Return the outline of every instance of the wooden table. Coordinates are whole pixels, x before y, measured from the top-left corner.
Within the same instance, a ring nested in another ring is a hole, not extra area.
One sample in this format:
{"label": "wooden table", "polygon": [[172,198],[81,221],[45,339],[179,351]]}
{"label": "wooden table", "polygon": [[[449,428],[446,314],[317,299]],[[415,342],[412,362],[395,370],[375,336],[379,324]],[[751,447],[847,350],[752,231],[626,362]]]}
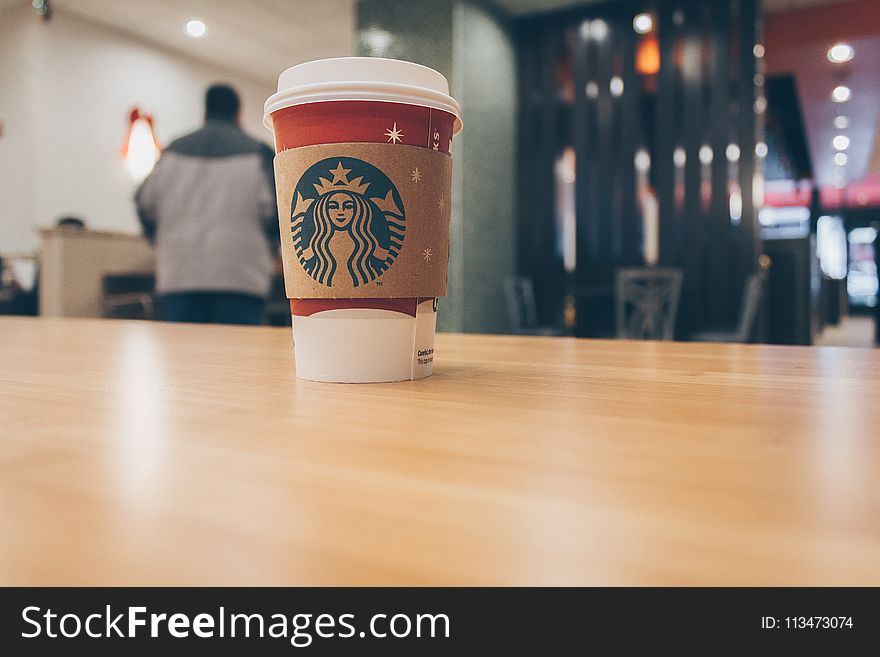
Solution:
{"label": "wooden table", "polygon": [[195,584],[310,585],[365,584],[880,585],[880,351],[451,335],[438,336],[434,378],[401,384],[337,385],[296,381],[289,330],[88,320],[0,319],[0,584],[121,585]]}

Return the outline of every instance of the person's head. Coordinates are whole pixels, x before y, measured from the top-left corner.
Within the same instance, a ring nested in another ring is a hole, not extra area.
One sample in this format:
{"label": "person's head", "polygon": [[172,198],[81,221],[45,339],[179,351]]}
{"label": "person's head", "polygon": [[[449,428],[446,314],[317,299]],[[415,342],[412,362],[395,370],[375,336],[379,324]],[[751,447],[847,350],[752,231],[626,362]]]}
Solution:
{"label": "person's head", "polygon": [[58,219],[55,225],[60,228],[77,229],[85,229],[85,223],[83,219],[73,216],[65,216]]}
{"label": "person's head", "polygon": [[214,84],[208,88],[205,97],[205,121],[217,120],[238,122],[240,107],[240,99],[235,89],[228,85],[224,84]]}

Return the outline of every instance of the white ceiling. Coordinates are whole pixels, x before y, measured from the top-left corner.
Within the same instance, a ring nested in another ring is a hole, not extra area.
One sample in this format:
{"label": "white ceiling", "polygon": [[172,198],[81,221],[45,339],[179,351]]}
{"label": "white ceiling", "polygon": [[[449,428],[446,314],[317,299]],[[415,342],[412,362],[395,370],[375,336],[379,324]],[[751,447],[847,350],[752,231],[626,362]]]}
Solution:
{"label": "white ceiling", "polygon": [[765,13],[779,13],[797,10],[824,5],[838,4],[850,0],[763,0],[763,8]]}
{"label": "white ceiling", "polygon": [[[237,0],[50,0],[55,11],[55,20],[62,20],[69,14],[124,32],[161,46],[216,65],[263,82],[274,82],[281,71],[297,63],[318,58],[354,54],[356,0],[264,0],[248,2]],[[600,2],[606,0],[493,0],[514,16]],[[846,0],[764,0],[765,11],[775,12]],[[192,39],[183,34],[183,24],[194,17],[204,21],[208,27],[208,36],[202,39]],[[0,0],[0,11],[19,5],[30,5],[29,0]]]}
{"label": "white ceiling", "polygon": [[[65,15],[73,14],[89,21],[107,26],[161,46],[264,82],[274,82],[281,71],[290,66],[312,59],[353,54],[355,23],[354,0],[262,0],[255,2],[226,0],[51,0],[55,12],[53,20],[63,20]],[[206,38],[194,39],[184,35],[183,27],[189,19],[200,19],[209,27]],[[20,4],[22,0],[0,0],[0,7]]]}
{"label": "white ceiling", "polygon": [[[606,0],[495,0],[495,3],[514,15],[523,15],[578,6],[583,6],[608,1]],[[800,9],[811,6],[844,2],[849,0],[763,0],[763,8],[766,13],[774,13]]]}
{"label": "white ceiling", "polygon": [[511,14],[522,15],[566,8],[570,7],[594,4],[604,0],[495,0],[495,4],[500,6]]}

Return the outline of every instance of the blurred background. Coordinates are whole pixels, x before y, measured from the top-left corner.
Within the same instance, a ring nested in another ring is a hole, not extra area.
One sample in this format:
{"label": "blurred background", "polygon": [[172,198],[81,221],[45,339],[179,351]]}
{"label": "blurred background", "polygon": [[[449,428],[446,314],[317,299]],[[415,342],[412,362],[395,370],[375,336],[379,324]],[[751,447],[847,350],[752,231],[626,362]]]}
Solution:
{"label": "blurred background", "polygon": [[[262,125],[262,107],[283,69],[314,58],[354,55],[400,58],[428,65],[445,74],[464,111],[465,129],[453,144],[455,173],[449,296],[440,302],[439,329],[449,331],[870,346],[876,342],[878,309],[877,230],[880,213],[880,3],[875,0],[663,0],[571,1],[555,0],[266,0],[246,3],[227,0],[0,0],[0,313],[155,319],[153,248],[143,234],[132,198],[166,145],[203,124],[205,90],[215,82],[232,85],[241,99],[241,126],[248,134],[271,145],[272,136]],[[279,273],[265,308],[265,323],[290,324]]]}

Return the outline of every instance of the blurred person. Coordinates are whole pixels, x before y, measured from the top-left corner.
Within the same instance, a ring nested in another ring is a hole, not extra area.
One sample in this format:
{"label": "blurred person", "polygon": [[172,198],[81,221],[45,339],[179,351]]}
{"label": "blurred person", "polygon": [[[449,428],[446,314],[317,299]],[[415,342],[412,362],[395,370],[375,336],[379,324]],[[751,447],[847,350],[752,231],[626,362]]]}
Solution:
{"label": "blurred person", "polygon": [[81,218],[73,216],[65,216],[58,219],[56,223],[56,227],[59,228],[79,230],[85,230],[86,226],[85,221]]}
{"label": "blurred person", "polygon": [[37,316],[36,283],[29,290],[19,279],[14,264],[8,266],[0,255],[0,315],[20,315]]}
{"label": "blurred person", "polygon": [[[6,287],[5,294],[0,294],[0,314],[6,314],[35,316],[39,315],[39,297],[41,264],[39,258],[34,261],[33,278],[30,287],[26,287],[17,280],[13,271],[7,271],[8,284],[4,281],[2,259],[0,257],[0,288]],[[85,220],[79,217],[70,215],[65,215],[58,218],[55,224],[56,228],[67,231],[85,231],[87,228]]]}
{"label": "blurred person", "polygon": [[202,128],[172,142],[163,152],[155,167],[136,193],[135,202],[145,236],[155,244],[157,265],[156,282],[160,318],[168,321],[261,324],[273,270],[273,254],[278,248],[277,216],[272,165],[274,153],[270,147],[248,136],[240,126],[240,101],[235,89],[217,83],[208,89],[205,98],[205,122]]}

